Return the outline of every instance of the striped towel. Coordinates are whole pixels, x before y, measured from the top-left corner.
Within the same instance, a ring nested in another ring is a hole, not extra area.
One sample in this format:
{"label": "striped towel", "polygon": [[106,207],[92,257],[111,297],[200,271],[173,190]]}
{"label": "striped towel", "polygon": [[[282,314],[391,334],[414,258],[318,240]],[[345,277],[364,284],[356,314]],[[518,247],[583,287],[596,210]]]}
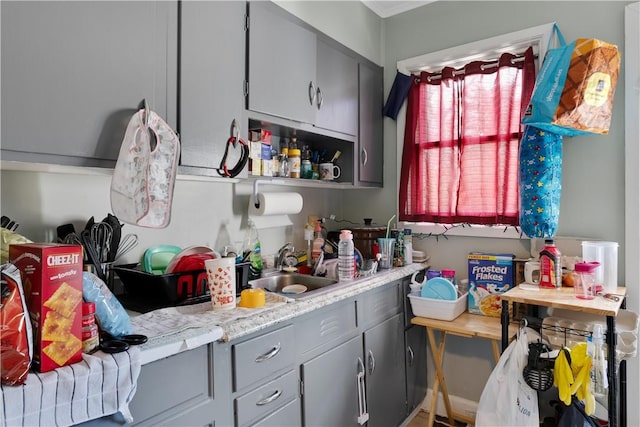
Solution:
{"label": "striped towel", "polygon": [[30,373],[25,384],[17,386],[1,385],[0,390],[0,423],[1,427],[20,426],[67,426],[119,412],[130,422],[133,421],[128,406],[135,393],[137,381],[140,371],[140,349],[132,346],[127,352],[109,354],[99,351],[92,354],[83,354],[83,361],[44,373]]}

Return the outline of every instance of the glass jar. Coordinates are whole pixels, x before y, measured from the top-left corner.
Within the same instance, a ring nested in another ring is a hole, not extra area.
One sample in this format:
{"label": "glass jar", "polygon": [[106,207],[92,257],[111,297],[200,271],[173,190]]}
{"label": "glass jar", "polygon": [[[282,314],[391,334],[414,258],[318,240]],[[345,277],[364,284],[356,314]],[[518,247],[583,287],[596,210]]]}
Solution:
{"label": "glass jar", "polygon": [[282,177],[288,177],[290,176],[290,172],[288,160],[288,149],[287,147],[283,147],[281,151],[279,163],[279,176]]}
{"label": "glass jar", "polygon": [[301,153],[299,149],[289,149],[289,156],[288,160],[289,166],[289,176],[292,178],[301,178]]}

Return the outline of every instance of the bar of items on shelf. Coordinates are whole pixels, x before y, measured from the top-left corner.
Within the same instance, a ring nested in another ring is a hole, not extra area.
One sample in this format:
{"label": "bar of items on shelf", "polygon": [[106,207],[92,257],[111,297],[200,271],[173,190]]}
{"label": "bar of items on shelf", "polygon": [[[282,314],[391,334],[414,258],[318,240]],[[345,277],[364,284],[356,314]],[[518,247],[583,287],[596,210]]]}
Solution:
{"label": "bar of items on shelf", "polygon": [[250,175],[255,176],[280,177],[287,178],[332,181],[338,179],[341,173],[340,167],[335,164],[341,153],[338,149],[330,159],[327,149],[313,150],[310,145],[302,142],[295,136],[288,138],[274,137],[271,131],[264,129],[249,130],[250,160],[249,165]]}

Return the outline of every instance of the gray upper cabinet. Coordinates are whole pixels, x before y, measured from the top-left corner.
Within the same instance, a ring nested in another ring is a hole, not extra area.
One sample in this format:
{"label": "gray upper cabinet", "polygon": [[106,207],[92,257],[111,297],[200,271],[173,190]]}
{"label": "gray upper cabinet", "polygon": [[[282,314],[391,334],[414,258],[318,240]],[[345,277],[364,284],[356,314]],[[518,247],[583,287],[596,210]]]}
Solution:
{"label": "gray upper cabinet", "polygon": [[317,128],[349,135],[356,135],[358,119],[358,67],[355,55],[341,45],[325,36],[311,30],[290,14],[271,2],[250,2],[249,48],[248,63],[248,106],[249,110],[311,125]]}
{"label": "gray upper cabinet", "polygon": [[105,1],[75,2],[43,1],[35,2],[1,1],[1,10],[2,160],[54,163],[81,166],[113,166],[121,145],[127,123],[143,99],[174,128],[176,124],[177,40],[177,1],[135,1],[117,2]]}
{"label": "gray upper cabinet", "polygon": [[383,71],[381,67],[372,64],[361,62],[359,66],[359,127],[358,140],[359,144],[357,184],[362,185],[383,186],[383,119],[382,115],[383,99]]}
{"label": "gray upper cabinet", "polygon": [[356,59],[346,54],[329,44],[329,42],[318,39],[317,46],[317,85],[316,102],[317,112],[315,124],[318,127],[356,136],[358,119],[358,65]]}
{"label": "gray upper cabinet", "polygon": [[316,34],[293,21],[283,9],[270,2],[258,1],[249,3],[249,52],[247,56],[248,78],[248,109],[254,111],[310,124],[315,121],[316,108],[315,104],[316,90]]}
{"label": "gray upper cabinet", "polygon": [[[246,136],[246,121],[242,120],[244,108],[245,28],[246,3],[234,1],[221,1],[203,2],[185,1],[180,3],[181,11],[180,42],[180,86],[179,127],[181,138],[181,166],[191,166],[201,168],[218,168],[231,133],[232,124],[235,119],[241,136]],[[240,153],[239,149],[230,149],[227,165],[232,166],[236,164]]]}

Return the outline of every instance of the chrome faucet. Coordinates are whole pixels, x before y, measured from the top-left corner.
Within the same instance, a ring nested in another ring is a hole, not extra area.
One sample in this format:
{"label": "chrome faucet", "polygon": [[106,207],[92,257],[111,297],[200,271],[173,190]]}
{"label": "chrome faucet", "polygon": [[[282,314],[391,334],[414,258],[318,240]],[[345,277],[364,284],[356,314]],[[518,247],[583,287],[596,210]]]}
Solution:
{"label": "chrome faucet", "polygon": [[281,271],[286,259],[290,256],[294,256],[294,247],[291,242],[287,242],[286,244],[281,247],[278,251],[276,258],[275,264],[274,266],[276,270]]}

